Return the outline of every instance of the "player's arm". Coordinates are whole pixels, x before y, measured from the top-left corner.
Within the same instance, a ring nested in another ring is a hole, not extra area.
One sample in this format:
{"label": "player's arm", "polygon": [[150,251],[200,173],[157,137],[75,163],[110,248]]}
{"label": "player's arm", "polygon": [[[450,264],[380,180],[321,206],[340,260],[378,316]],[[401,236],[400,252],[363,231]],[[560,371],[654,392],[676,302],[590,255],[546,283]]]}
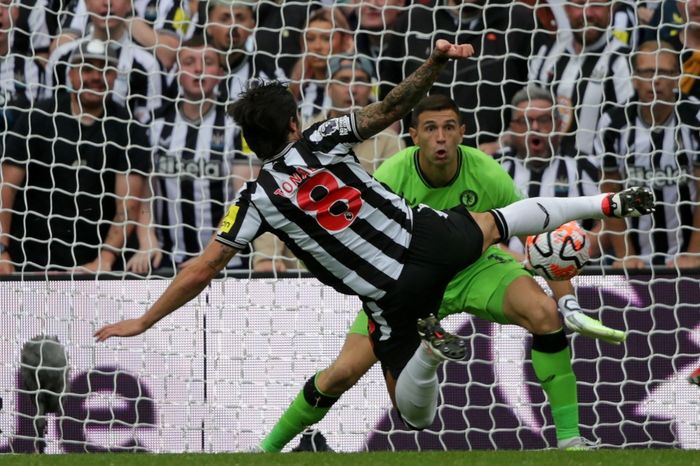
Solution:
{"label": "player's arm", "polygon": [[192,261],[191,265],[181,271],[161,296],[148,311],[138,318],[125,320],[112,324],[106,325],[93,334],[97,341],[103,341],[113,336],[127,337],[141,334],[163,318],[184,305],[199,294],[236,254],[238,250],[213,239],[201,255]]}
{"label": "player's arm", "polygon": [[415,105],[425,96],[427,92],[438,77],[444,65],[451,59],[458,59],[467,58],[473,55],[474,51],[472,46],[467,44],[456,45],[442,39],[437,41],[434,50],[426,62],[389,92],[383,100],[369,105],[358,111],[356,115],[356,124],[359,135],[365,139],[369,138],[380,132],[410,112]]}

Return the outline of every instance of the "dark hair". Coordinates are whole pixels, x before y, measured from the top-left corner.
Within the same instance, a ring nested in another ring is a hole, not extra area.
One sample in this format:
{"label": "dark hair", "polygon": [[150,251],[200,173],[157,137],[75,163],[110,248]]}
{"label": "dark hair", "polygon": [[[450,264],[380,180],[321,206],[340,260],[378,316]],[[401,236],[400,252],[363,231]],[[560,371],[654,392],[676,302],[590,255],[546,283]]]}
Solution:
{"label": "dark hair", "polygon": [[423,98],[413,109],[411,117],[411,127],[416,128],[418,124],[419,117],[422,113],[430,111],[449,110],[453,110],[456,114],[458,118],[458,121],[461,125],[461,115],[458,106],[454,100],[447,96],[442,94],[432,94]]}
{"label": "dark hair", "polygon": [[180,48],[198,48],[210,46],[209,45],[203,34],[195,34],[190,38],[186,40],[181,43]]}
{"label": "dark hair", "polygon": [[261,160],[268,159],[281,151],[288,142],[290,119],[297,119],[297,104],[287,86],[277,81],[264,82],[254,78],[248,82],[246,90],[234,103],[229,106],[228,111],[235,121],[242,129],[244,137],[250,147]]}

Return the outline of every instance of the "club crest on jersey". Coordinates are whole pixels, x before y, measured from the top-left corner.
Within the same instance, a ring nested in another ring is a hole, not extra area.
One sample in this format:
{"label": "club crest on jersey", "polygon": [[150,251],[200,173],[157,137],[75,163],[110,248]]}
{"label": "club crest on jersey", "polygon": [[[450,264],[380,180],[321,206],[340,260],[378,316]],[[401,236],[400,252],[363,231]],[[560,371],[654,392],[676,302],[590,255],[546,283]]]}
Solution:
{"label": "club crest on jersey", "polygon": [[280,187],[274,191],[274,194],[282,197],[289,198],[296,192],[298,187],[301,183],[315,172],[318,170],[314,169],[300,167],[295,167],[296,172],[291,175],[279,184]]}
{"label": "club crest on jersey", "polygon": [[462,192],[460,196],[460,201],[463,206],[470,208],[477,204],[478,199],[478,195],[474,191],[470,190],[465,190],[467,191]]}
{"label": "club crest on jersey", "polygon": [[211,145],[211,149],[217,151],[221,152],[224,150],[225,142],[225,132],[221,129],[216,129],[212,132]]}

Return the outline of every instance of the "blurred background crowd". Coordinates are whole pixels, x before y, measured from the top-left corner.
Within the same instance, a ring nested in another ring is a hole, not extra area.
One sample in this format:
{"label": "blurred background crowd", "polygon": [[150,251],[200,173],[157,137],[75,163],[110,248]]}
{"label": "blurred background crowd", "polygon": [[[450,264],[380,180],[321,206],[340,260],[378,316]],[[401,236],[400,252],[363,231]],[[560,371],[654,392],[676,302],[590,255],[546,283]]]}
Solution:
{"label": "blurred background crowd", "polygon": [[[700,214],[697,209],[700,180],[700,0],[605,1],[601,0],[433,0],[259,1],[231,0],[0,0],[0,161],[0,273],[126,271],[151,276],[156,269],[173,271],[184,266],[206,246],[238,188],[255,176],[260,165],[226,110],[251,78],[284,80],[298,101],[304,126],[352,111],[380,98],[424,61],[438,38],[474,45],[476,58],[447,65],[432,92],[449,95],[459,105],[467,131],[464,143],[478,148],[502,162],[525,196],[575,196],[645,184],[655,191],[659,205],[653,217],[589,226],[598,264],[620,268],[696,268],[700,266]],[[232,269],[278,272],[302,268],[277,239],[263,234],[253,248],[230,263]],[[411,142],[406,120],[354,148],[358,159],[369,172]]]}

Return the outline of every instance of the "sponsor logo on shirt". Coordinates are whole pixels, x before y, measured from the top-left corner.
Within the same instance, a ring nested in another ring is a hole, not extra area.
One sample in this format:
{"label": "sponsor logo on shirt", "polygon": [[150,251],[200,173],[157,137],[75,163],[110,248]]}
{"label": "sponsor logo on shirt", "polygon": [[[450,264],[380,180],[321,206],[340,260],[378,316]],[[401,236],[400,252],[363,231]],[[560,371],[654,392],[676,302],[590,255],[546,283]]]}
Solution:
{"label": "sponsor logo on shirt", "polygon": [[221,161],[213,161],[201,159],[189,160],[182,160],[180,157],[171,155],[159,155],[157,170],[158,174],[164,176],[178,176],[183,174],[187,174],[199,178],[220,178],[224,174]]}

